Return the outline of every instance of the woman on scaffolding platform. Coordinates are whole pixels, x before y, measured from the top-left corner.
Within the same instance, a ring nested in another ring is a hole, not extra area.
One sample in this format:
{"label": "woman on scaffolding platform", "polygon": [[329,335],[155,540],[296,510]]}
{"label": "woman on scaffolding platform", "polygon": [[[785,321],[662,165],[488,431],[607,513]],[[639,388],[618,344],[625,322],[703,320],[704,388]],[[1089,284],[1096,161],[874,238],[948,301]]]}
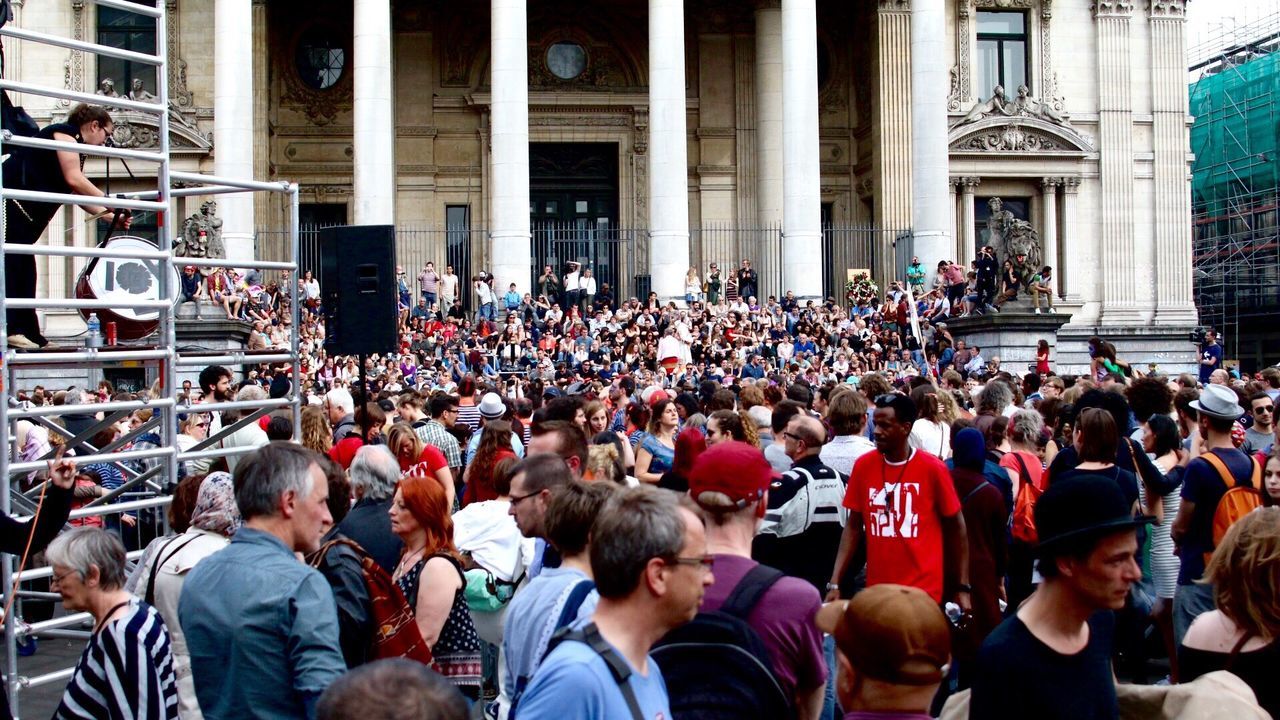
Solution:
{"label": "woman on scaffolding platform", "polygon": [[[11,157],[4,163],[3,184],[7,188],[102,197],[104,193],[83,174],[85,156],[68,151],[13,147]],[[71,111],[65,123],[52,124],[39,131],[38,138],[102,146],[107,143],[114,130],[112,119],[106,110],[98,106],[79,104]],[[8,200],[5,204],[5,245],[35,244],[61,205],[54,203]],[[37,284],[36,257],[28,254],[5,253],[5,293],[9,299],[34,299]],[[8,346],[20,349],[34,349],[49,344],[40,331],[35,309],[9,309],[6,314]],[[86,204],[82,208],[92,215],[107,213],[109,208]],[[127,211],[122,211],[121,226],[127,230],[131,220]],[[110,221],[111,215],[103,215],[104,219]]]}

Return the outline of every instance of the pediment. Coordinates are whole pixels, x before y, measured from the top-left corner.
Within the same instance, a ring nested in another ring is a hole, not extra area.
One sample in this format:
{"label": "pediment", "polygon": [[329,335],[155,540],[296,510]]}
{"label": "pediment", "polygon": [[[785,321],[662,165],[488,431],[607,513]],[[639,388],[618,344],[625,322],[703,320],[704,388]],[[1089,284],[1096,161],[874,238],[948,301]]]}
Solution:
{"label": "pediment", "polygon": [[948,144],[950,153],[1052,154],[1074,156],[1083,156],[1096,152],[1091,139],[1078,133],[1069,126],[1027,116],[990,116],[974,122],[955,126],[949,131]]}
{"label": "pediment", "polygon": [[[147,114],[116,110],[112,113],[115,127],[113,141],[117,147],[133,149],[157,149],[159,145],[159,122],[155,117]],[[206,155],[212,150],[212,140],[201,132],[176,112],[172,112],[170,116],[169,129],[170,153],[177,155]]]}

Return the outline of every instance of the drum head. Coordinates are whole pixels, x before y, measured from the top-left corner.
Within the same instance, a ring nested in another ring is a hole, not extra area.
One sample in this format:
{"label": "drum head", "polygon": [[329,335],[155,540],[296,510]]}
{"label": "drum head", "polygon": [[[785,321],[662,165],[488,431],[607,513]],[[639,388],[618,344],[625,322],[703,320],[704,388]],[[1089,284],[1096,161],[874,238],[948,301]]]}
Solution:
{"label": "drum head", "polygon": [[[78,297],[125,304],[134,302],[161,299],[158,274],[161,262],[133,259],[99,258],[90,271],[81,275],[76,289]],[[91,312],[97,312],[102,323],[114,321],[120,324],[119,333],[122,339],[138,339],[153,331],[159,319],[159,311],[119,307],[95,311],[81,309],[81,315],[87,318]],[[119,236],[109,239],[104,248],[122,251],[154,251],[158,248],[148,240],[132,236]],[[170,299],[176,299],[181,280],[175,269],[169,281]]]}

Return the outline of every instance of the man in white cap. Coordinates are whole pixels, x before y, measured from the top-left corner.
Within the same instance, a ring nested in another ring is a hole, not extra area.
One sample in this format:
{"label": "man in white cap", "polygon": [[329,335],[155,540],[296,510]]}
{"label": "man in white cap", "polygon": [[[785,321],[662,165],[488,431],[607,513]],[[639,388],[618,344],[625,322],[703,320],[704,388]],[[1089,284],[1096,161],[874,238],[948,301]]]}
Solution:
{"label": "man in white cap", "polygon": [[1198,582],[1204,573],[1207,556],[1214,550],[1214,521],[1220,501],[1231,487],[1251,487],[1256,491],[1261,489],[1261,469],[1255,459],[1236,448],[1231,436],[1236,422],[1244,413],[1233,390],[1223,385],[1209,384],[1202,389],[1199,399],[1189,405],[1197,411],[1201,445],[1182,457],[1180,464],[1185,467],[1181,492],[1181,506],[1170,530],[1181,561],[1174,601],[1174,623],[1175,643],[1180,644],[1192,622],[1199,614],[1214,609],[1213,585]]}
{"label": "man in white cap", "polygon": [[[470,465],[479,447],[480,442],[484,427],[487,423],[500,420],[506,415],[507,407],[501,396],[494,392],[487,392],[482,397],[478,407],[481,419],[480,429],[472,434],[467,446],[465,457],[466,464]],[[518,458],[524,458],[524,447],[516,433],[512,430],[511,437],[511,448]]]}

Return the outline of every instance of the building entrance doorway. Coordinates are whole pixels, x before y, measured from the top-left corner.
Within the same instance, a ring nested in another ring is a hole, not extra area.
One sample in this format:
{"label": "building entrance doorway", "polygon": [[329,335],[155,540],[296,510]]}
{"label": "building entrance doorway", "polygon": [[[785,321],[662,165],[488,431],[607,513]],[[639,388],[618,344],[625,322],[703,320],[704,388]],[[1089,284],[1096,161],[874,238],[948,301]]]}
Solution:
{"label": "building entrance doorway", "polygon": [[607,282],[616,295],[624,271],[622,264],[629,250],[618,229],[619,200],[618,181],[618,149],[616,143],[530,143],[530,206],[534,261],[532,272],[534,288],[544,265],[549,265],[563,279],[570,261],[580,262],[583,268],[591,268],[599,290]]}

